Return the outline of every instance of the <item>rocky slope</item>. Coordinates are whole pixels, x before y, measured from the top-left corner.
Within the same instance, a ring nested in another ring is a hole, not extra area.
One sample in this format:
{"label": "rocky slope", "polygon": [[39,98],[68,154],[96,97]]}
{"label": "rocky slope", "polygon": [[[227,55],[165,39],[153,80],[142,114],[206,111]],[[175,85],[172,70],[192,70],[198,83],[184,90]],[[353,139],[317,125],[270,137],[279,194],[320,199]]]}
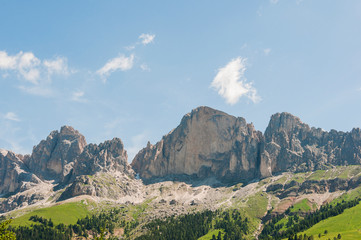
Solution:
{"label": "rocky slope", "polygon": [[273,115],[264,134],[255,130],[252,124],[247,124],[245,118],[237,118],[216,110],[206,107],[199,107],[183,117],[179,126],[164,137],[154,145],[149,144],[137,154],[132,163],[133,168],[146,180],[177,175],[189,175],[199,178],[212,176],[224,181],[248,181],[258,178],[262,178],[286,171],[308,171],[327,168],[332,165],[361,164],[361,131],[358,127],[346,133],[333,130],[329,132],[310,127],[298,118],[288,113],[278,113]]}

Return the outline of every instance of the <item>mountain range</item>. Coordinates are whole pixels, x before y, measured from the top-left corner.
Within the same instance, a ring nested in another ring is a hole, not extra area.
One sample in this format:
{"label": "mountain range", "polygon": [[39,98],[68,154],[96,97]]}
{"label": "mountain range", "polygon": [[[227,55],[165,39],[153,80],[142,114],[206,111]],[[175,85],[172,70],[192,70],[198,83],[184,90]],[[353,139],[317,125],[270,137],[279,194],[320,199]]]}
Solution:
{"label": "mountain range", "polygon": [[[361,128],[355,128],[348,132],[332,130],[328,132],[318,128],[310,127],[298,118],[288,113],[277,113],[272,115],[267,128],[264,133],[256,130],[252,123],[247,123],[243,117],[235,117],[208,107],[198,107],[183,117],[179,125],[163,137],[160,141],[153,145],[148,142],[147,146],[141,150],[129,165],[126,151],[120,138],[114,138],[98,145],[87,143],[84,136],[70,126],[64,126],[58,131],[51,132],[47,138],[34,147],[31,155],[21,155],[5,150],[0,150],[0,191],[1,197],[0,210],[4,212],[47,200],[50,196],[58,201],[81,195],[89,195],[115,199],[126,196],[139,193],[139,185],[169,180],[186,181],[196,181],[212,179],[220,184],[245,183],[277,175],[286,172],[303,172],[327,169],[333,166],[356,165],[361,164]],[[113,185],[104,185],[105,176],[109,177]],[[103,176],[102,181],[98,181],[93,176]]]}

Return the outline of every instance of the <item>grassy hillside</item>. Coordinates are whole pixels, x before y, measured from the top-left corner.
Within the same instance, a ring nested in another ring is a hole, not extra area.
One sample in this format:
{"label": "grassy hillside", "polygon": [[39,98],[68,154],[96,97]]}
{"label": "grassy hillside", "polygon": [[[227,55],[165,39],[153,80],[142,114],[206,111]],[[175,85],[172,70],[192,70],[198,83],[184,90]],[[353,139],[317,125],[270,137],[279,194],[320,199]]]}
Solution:
{"label": "grassy hillside", "polygon": [[67,203],[46,208],[37,209],[31,212],[16,218],[12,221],[11,225],[16,226],[22,225],[23,226],[29,226],[34,223],[29,220],[30,216],[37,215],[49,219],[51,218],[54,224],[64,223],[65,224],[74,224],[80,218],[82,218],[89,214],[88,206],[81,202],[70,202],[72,203]]}
{"label": "grassy hillside", "polygon": [[[353,208],[347,209],[341,214],[337,216],[324,220],[320,222],[304,232],[308,235],[313,235],[318,238],[318,234],[322,232],[322,237],[319,239],[328,239],[328,238],[332,239],[340,233],[342,237],[342,239],[346,240],[361,239],[361,203]],[[323,231],[327,230],[329,233],[325,235]]]}

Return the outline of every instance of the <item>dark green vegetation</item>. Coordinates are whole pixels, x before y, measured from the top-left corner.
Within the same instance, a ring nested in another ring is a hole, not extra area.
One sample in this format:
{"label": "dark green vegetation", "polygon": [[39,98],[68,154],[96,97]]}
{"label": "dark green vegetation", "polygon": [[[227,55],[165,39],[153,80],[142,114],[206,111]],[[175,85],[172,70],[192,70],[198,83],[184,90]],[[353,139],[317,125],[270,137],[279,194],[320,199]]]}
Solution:
{"label": "dark green vegetation", "polygon": [[224,233],[223,236],[220,230],[216,237],[214,234],[212,239],[222,240],[229,240],[242,239],[248,232],[248,218],[243,219],[237,210],[226,211],[222,212],[218,211],[213,212],[211,211],[207,211],[190,214],[178,217],[170,217],[163,220],[155,220],[144,226],[147,232],[147,233],[135,239],[138,240],[166,240],[170,239],[177,240],[188,240],[197,239],[202,236],[207,234],[210,230],[217,229],[222,229]]}
{"label": "dark green vegetation", "polygon": [[33,222],[30,227],[28,226],[9,227],[9,231],[13,231],[16,235],[16,239],[21,240],[39,239],[50,240],[66,240],[70,239],[74,236],[79,236],[94,238],[103,236],[108,235],[112,235],[114,232],[115,224],[117,223],[118,219],[119,210],[113,208],[112,210],[88,217],[83,218],[78,220],[76,224],[65,225],[62,223],[55,226],[51,219],[47,219],[36,215],[29,218],[29,220]]}
{"label": "dark green vegetation", "polygon": [[2,220],[2,222],[0,222],[0,240],[4,239],[9,240],[11,240],[16,239],[16,235],[10,230],[8,229],[8,225],[10,224],[12,220]]}
{"label": "dark green vegetation", "polygon": [[[318,210],[314,212],[310,213],[303,217],[296,213],[292,213],[290,208],[284,213],[274,218],[264,225],[263,231],[262,231],[258,239],[282,239],[286,238],[291,239],[298,239],[296,234],[306,230],[310,228],[321,221],[329,218],[335,216],[339,215],[343,213],[345,209],[351,208],[355,206],[359,203],[361,199],[359,198],[353,200],[347,201],[343,200],[334,204],[327,204],[323,206]],[[284,223],[279,223],[281,220],[286,218],[288,219],[284,229]]]}
{"label": "dark green vegetation", "polygon": [[[212,239],[223,240],[230,240],[243,239],[249,232],[249,223],[247,218],[243,218],[238,210],[219,211],[214,212],[207,210],[207,211],[188,214],[176,217],[168,217],[162,220],[158,219],[150,222],[142,226],[142,231],[137,233],[138,237],[136,239],[140,240],[153,239],[151,240],[172,239],[177,240],[185,239],[189,240],[193,239],[197,239],[217,229],[217,236],[214,234]],[[136,221],[126,221],[119,218],[120,209],[112,209],[96,215],[88,216],[78,220],[76,224],[65,225],[61,223],[56,225],[52,220],[36,215],[29,218],[32,223],[30,226],[7,227],[9,221],[3,222],[6,223],[7,233],[15,233],[18,240],[44,239],[47,240],[69,240],[73,237],[83,237],[91,239],[117,239],[121,236],[114,236],[114,231],[116,227],[124,230],[122,237],[129,240],[131,231],[137,227],[139,223]]]}

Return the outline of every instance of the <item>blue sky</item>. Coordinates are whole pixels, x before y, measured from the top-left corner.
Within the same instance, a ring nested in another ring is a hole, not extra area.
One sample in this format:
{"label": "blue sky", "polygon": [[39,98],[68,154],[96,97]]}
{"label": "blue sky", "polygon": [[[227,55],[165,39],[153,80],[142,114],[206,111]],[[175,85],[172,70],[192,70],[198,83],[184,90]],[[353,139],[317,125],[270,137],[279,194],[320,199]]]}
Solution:
{"label": "blue sky", "polygon": [[31,153],[32,147],[54,130],[59,130],[62,125],[70,125],[79,130],[86,138],[88,143],[99,143],[114,137],[121,137],[131,157],[150,140],[153,144],[179,124],[182,116],[198,106],[206,105],[246,119],[254,124],[257,129],[264,131],[272,114],[285,111],[292,113],[308,124],[328,130],[333,129],[349,131],[354,127],[361,127],[361,1],[266,0],[260,1],[205,1],[0,1],[0,81],[1,85],[0,106],[0,147],[20,153]]}

